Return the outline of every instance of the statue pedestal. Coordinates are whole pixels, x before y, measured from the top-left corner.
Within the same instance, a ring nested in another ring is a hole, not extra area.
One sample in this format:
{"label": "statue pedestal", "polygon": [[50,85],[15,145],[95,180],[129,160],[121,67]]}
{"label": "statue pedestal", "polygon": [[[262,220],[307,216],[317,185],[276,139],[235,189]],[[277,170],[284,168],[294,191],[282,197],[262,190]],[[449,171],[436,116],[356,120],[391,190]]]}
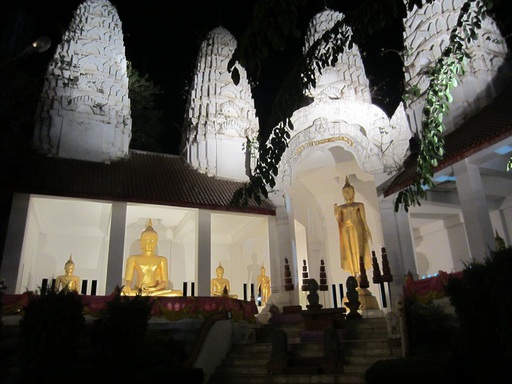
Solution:
{"label": "statue pedestal", "polygon": [[323,342],[323,337],[324,331],[330,327],[334,327],[338,334],[338,339],[342,341],[345,333],[344,326],[346,308],[335,308],[333,309],[310,309],[302,311],[301,313],[304,319],[305,330],[300,332],[301,342]]}
{"label": "statue pedestal", "polygon": [[361,287],[355,289],[359,292],[359,300],[361,304],[360,310],[365,311],[363,310],[372,309],[380,309],[377,299],[371,292],[368,288],[359,288]]}
{"label": "statue pedestal", "polygon": [[[370,290],[366,288],[362,288],[358,287],[356,289],[358,293],[358,299],[360,303],[360,307],[358,309],[362,311],[374,309],[380,310],[380,308],[376,297],[372,294]],[[343,305],[349,308],[348,304],[349,302],[346,296],[343,300]]]}
{"label": "statue pedestal", "polygon": [[360,307],[360,302],[358,301],[348,301],[344,304],[349,308],[349,312],[346,316],[346,318],[351,320],[356,319],[361,319],[362,315],[357,311]]}

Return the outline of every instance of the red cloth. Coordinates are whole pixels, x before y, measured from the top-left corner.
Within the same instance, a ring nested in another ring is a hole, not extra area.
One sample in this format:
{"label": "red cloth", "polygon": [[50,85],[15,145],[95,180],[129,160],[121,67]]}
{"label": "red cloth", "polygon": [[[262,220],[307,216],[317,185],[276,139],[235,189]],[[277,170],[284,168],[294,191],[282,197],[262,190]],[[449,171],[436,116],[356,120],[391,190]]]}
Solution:
{"label": "red cloth", "polygon": [[423,303],[426,303],[433,300],[441,298],[445,296],[445,288],[450,278],[461,278],[463,274],[463,271],[448,274],[447,272],[439,271],[437,276],[420,280],[414,281],[411,275],[406,277],[403,288],[405,297],[407,300],[411,300]]}
{"label": "red cloth", "polygon": [[[188,317],[204,317],[221,312],[231,312],[232,318],[236,320],[246,320],[252,322],[256,321],[254,316],[258,314],[258,310],[254,301],[247,301],[225,297],[153,297],[153,306],[151,315],[155,317],[162,317],[172,321]],[[1,295],[1,301],[2,305],[1,312],[2,316],[13,315],[22,315],[23,309],[29,302],[29,294],[25,293],[20,295]],[[79,295],[84,305],[84,313],[96,317],[100,317],[107,304],[114,296],[101,296]]]}

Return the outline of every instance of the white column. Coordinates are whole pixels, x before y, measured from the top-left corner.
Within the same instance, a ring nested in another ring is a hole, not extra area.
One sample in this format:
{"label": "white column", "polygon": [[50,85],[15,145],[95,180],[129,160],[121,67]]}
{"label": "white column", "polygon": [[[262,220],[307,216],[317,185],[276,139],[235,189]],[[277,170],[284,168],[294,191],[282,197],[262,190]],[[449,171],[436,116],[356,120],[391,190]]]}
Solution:
{"label": "white column", "polygon": [[[1,276],[6,286],[6,294],[22,293],[21,280],[17,282],[25,233],[25,229],[30,200],[30,195],[26,194],[14,194],[12,200],[9,220],[3,253],[1,268]],[[18,282],[20,286],[17,287]]]}
{"label": "white column", "polygon": [[[417,272],[414,240],[413,237],[409,214],[402,209],[395,213],[394,206],[395,195],[379,200],[379,205],[382,223],[384,242],[393,280],[391,284],[391,304],[395,305],[396,301],[402,294],[403,285],[406,274],[410,271],[417,279]],[[377,258],[381,264],[380,250],[376,250]]]}
{"label": "white column", "polygon": [[[300,283],[298,280],[296,258],[296,252],[293,247],[294,241],[294,232],[293,225],[290,224],[291,220],[289,213],[289,208],[285,201],[284,193],[280,191],[269,192],[269,197],[276,208],[276,216],[269,219],[269,236],[270,258],[272,282],[272,296],[271,301],[278,306],[289,305],[298,305],[298,295],[300,288]],[[285,291],[284,271],[285,261],[286,257],[289,263],[293,281],[295,288],[293,291]]]}
{"label": "white column", "polygon": [[198,243],[197,267],[196,276],[196,296],[210,296],[211,268],[211,212],[206,210],[199,210],[198,219],[198,235],[197,239]]}
{"label": "white column", "polygon": [[107,274],[105,288],[105,294],[109,294],[112,293],[117,285],[121,287],[124,283],[124,267],[123,262],[126,227],[127,202],[113,202],[112,207],[109,240]]}
{"label": "white column", "polygon": [[495,249],[494,237],[494,233],[481,177],[478,166],[471,164],[467,159],[458,163],[453,166],[456,182],[457,190],[464,220],[464,224],[468,241],[470,256],[475,261],[482,260],[489,255],[489,249]]}

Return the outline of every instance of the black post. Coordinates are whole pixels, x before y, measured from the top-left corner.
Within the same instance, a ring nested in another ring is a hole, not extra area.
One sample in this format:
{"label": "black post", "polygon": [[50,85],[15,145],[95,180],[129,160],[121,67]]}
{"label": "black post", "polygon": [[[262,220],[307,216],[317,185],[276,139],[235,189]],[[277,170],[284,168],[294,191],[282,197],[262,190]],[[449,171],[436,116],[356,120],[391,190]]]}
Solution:
{"label": "black post", "polygon": [[343,305],[344,291],[343,284],[341,283],[339,283],[339,287],[340,301],[340,306],[341,308],[345,307]]}
{"label": "black post", "polygon": [[195,295],[195,282],[191,282],[191,296],[194,297]]}
{"label": "black post", "polygon": [[387,304],[385,288],[384,283],[380,282],[382,283],[379,283],[383,308],[387,308]]}
{"label": "black post", "polygon": [[187,297],[187,282],[183,282],[183,297]]}
{"label": "black post", "polygon": [[83,280],[82,282],[81,289],[81,294],[86,295],[87,293],[87,286],[88,282],[87,280]]}
{"label": "black post", "polygon": [[243,286],[244,301],[247,301],[247,283],[244,283]]}
{"label": "black post", "polygon": [[97,287],[97,280],[92,280],[91,291],[91,295],[95,296],[96,295]]}
{"label": "black post", "polygon": [[334,308],[337,308],[337,304],[336,289],[336,285],[334,284],[332,284],[333,303]]}

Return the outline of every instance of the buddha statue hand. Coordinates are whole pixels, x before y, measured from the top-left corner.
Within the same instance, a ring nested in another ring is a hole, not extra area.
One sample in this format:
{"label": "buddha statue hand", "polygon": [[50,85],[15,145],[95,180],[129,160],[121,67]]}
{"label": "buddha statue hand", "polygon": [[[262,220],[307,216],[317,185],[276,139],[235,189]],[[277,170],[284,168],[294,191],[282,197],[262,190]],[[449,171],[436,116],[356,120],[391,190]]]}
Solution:
{"label": "buddha statue hand", "polygon": [[127,295],[132,295],[133,293],[131,288],[129,284],[127,284],[123,286],[121,290],[122,294]]}

